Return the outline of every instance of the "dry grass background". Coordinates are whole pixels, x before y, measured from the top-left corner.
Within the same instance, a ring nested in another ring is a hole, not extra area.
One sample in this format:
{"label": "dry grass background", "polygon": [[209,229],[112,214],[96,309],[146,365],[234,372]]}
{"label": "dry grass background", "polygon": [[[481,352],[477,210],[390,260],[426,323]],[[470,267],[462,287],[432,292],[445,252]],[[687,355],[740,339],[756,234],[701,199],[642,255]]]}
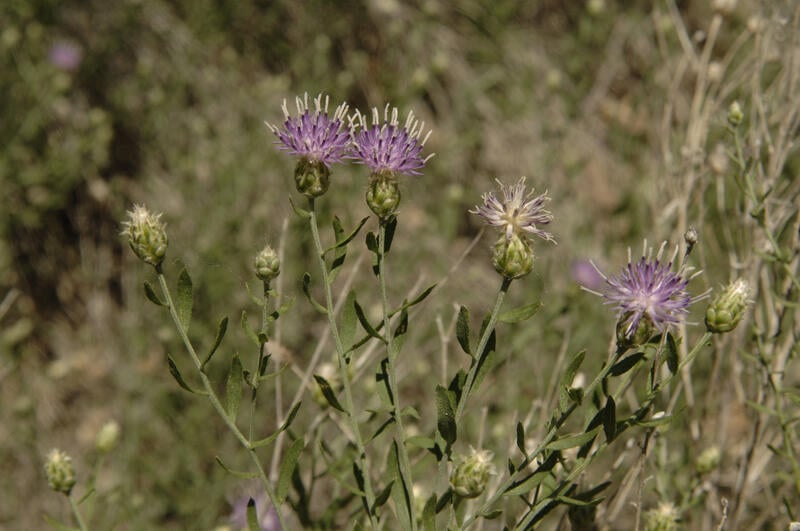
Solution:
{"label": "dry grass background", "polygon": [[[395,300],[419,282],[447,281],[417,314],[401,374],[403,392],[422,412],[421,432],[435,426],[432,392],[442,368],[440,331],[454,318],[453,303],[468,305],[476,316],[486,309],[499,282],[489,263],[488,238],[469,248],[480,227],[466,212],[498,177],[507,182],[525,174],[536,188],[549,190],[559,246],[538,246],[535,273],[512,287],[510,305],[542,300],[544,310],[525,326],[502,331],[510,356],[481,394],[488,407],[472,416],[467,432],[482,437],[501,459],[513,436],[515,410],[535,423],[547,418],[545,394],[561,353],[585,348],[592,354],[585,370],[596,370],[604,358],[614,319],[593,296],[580,291],[568,272],[571,262],[590,258],[614,271],[642,240],[679,242],[685,229],[694,225],[702,235],[694,256],[706,273],[692,287],[699,292],[741,275],[758,288],[753,313],[735,333],[720,339],[684,382],[682,420],[658,437],[646,462],[640,459],[641,434],[631,434],[628,449],[618,444],[606,470],[589,470],[586,485],[610,478],[618,492],[599,508],[596,522],[605,529],[634,529],[637,500],[647,509],[666,499],[678,503],[695,479],[692,460],[707,446],[719,446],[723,455],[720,467],[697,487],[704,494],[682,515],[687,529],[785,529],[791,517],[800,518],[800,470],[779,450],[799,444],[797,429],[797,229],[800,160],[795,145],[800,117],[800,8],[790,0],[725,2],[504,1],[238,2],[131,0],[117,3],[10,0],[0,8],[5,27],[0,31],[3,127],[0,172],[4,203],[0,214],[3,303],[0,382],[0,528],[41,529],[44,513],[65,519],[67,505],[48,490],[41,472],[44,454],[57,445],[75,457],[79,472],[91,468],[96,430],[110,418],[122,424],[121,445],[104,461],[88,511],[97,529],[207,529],[226,522],[227,501],[238,482],[213,463],[215,454],[237,463],[235,444],[205,403],[181,392],[165,371],[164,354],[179,349],[176,334],[144,298],[140,283],[148,277],[119,239],[119,222],[134,200],[164,213],[170,237],[168,268],[190,267],[198,296],[193,337],[210,342],[219,317],[249,311],[250,257],[267,242],[287,241],[282,290],[296,302],[281,324],[280,348],[303,370],[324,328],[304,302],[298,280],[309,265],[310,240],[290,208],[292,162],[275,150],[263,120],[280,121],[282,99],[322,90],[361,109],[386,103],[413,110],[434,130],[427,148],[436,153],[423,177],[404,180],[400,223],[390,263]],[[725,132],[727,107],[738,99],[745,109],[744,146],[759,194],[765,193],[766,225],[792,255],[776,264],[765,232],[749,214],[758,203],[736,187],[740,173],[720,152],[733,147]],[[337,167],[322,216],[338,215],[350,226],[366,215],[363,168]],[[83,62],[72,72],[48,62],[50,48],[65,41],[80,47]],[[373,285],[362,260],[354,286],[370,306]],[[786,425],[746,402],[785,409]],[[225,349],[246,351],[243,334],[231,334]],[[565,513],[557,511],[544,525],[565,529]],[[298,379],[286,372],[286,396],[295,391]],[[451,347],[448,369],[463,362]],[[792,392],[773,393],[771,377]],[[300,425],[315,416],[312,406],[300,415]],[[273,412],[265,410],[264,429],[274,425]],[[700,326],[687,326],[688,337],[700,336]],[[690,321],[703,322],[699,306]]]}

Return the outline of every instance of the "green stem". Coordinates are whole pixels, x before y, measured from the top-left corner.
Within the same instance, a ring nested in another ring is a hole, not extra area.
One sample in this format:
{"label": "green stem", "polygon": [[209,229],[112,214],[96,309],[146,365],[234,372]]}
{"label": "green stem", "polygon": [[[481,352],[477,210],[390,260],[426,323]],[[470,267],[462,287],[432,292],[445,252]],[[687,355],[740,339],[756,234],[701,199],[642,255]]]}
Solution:
{"label": "green stem", "polygon": [[173,301],[165,278],[159,266],[156,270],[163,296],[167,303],[171,317],[192,360],[198,371],[209,400],[230,431],[248,452],[258,471],[265,490],[278,516],[282,528],[288,529],[280,505],[250,441],[238,428],[235,423],[228,415],[218,398],[210,381],[203,370],[201,362],[185,330],[182,325]]}
{"label": "green stem", "polygon": [[87,531],[88,529],[86,525],[83,520],[77,505],[74,499],[70,493],[67,496],[74,517],[77,523],[78,527],[81,531]]}
{"label": "green stem", "polygon": [[324,256],[324,251],[321,242],[315,208],[314,198],[309,198],[309,224],[311,229],[325,292],[327,315],[331,332],[335,345],[338,357],[340,377],[342,381],[345,397],[345,405],[347,416],[350,422],[358,454],[359,463],[364,483],[364,501],[366,505],[367,513],[372,528],[376,527],[373,511],[375,497],[366,460],[366,452],[355,413],[350,380],[347,370],[348,363],[345,357],[345,352],[338,329],[335,317],[333,300],[328,271]]}
{"label": "green stem", "polygon": [[[268,339],[259,342],[259,348],[255,370],[252,379],[251,403],[248,436],[250,440],[253,440],[254,432],[255,415],[257,399],[257,391],[261,381],[260,369],[263,361],[265,346]],[[261,326],[260,331],[265,339],[267,336],[268,310],[269,290],[269,281],[263,281],[263,288]]]}
{"label": "green stem", "polygon": [[466,380],[457,408],[455,419],[456,425],[463,414],[464,409],[479,369],[479,362],[485,348],[493,331],[504,299],[512,280],[504,277],[496,298],[494,306],[491,312],[485,329],[481,337],[477,348],[474,354],[475,358]]}
{"label": "green stem", "polygon": [[379,225],[378,258],[378,273],[382,303],[384,335],[386,339],[390,396],[392,402],[395,425],[395,440],[398,452],[401,478],[405,494],[406,503],[409,514],[412,531],[417,530],[417,524],[413,509],[413,480],[410,462],[404,440],[405,434],[400,404],[400,395],[397,380],[396,361],[398,352],[390,330],[388,297],[386,285],[385,254],[386,226],[382,219]]}

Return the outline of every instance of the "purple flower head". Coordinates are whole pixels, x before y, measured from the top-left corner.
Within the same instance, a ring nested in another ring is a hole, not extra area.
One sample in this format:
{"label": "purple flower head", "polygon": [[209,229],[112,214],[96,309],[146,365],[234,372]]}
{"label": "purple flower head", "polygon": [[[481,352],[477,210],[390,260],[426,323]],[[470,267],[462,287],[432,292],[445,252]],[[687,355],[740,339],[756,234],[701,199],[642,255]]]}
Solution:
{"label": "purple flower head", "polygon": [[607,276],[598,270],[605,280],[605,290],[601,293],[586,289],[606,298],[606,304],[614,305],[620,320],[625,320],[624,336],[629,339],[633,336],[643,319],[647,320],[657,329],[664,332],[669,325],[680,323],[688,312],[688,307],[696,301],[707,296],[707,292],[697,297],[692,297],[686,289],[690,280],[701,272],[696,272],[690,275],[690,268],[681,268],[674,273],[672,266],[678,251],[677,246],[671,260],[665,263],[660,260],[667,242],[662,243],[656,256],[652,257],[652,249],[648,249],[645,241],[642,257],[637,261],[632,261],[630,249],[627,266],[616,276]]}
{"label": "purple flower head", "polygon": [[359,129],[353,135],[353,154],[349,157],[360,163],[366,164],[374,173],[396,173],[408,175],[421,175],[421,170],[432,155],[422,158],[422,149],[430,134],[430,129],[423,138],[424,122],[419,122],[414,116],[413,112],[409,112],[404,126],[399,125],[397,108],[391,108],[388,103],[384,110],[383,120],[380,119],[380,114],[377,108],[373,108],[372,125],[368,125],[366,117],[357,111],[354,120]]}
{"label": "purple flower head", "polygon": [[483,204],[475,207],[470,213],[480,215],[488,225],[502,227],[508,240],[515,234],[520,235],[524,232],[533,234],[545,240],[556,243],[553,235],[541,229],[540,226],[549,224],[552,220],[552,214],[544,208],[545,203],[550,200],[546,192],[534,197],[534,189],[526,194],[525,177],[522,177],[516,185],[508,186],[497,180],[498,184],[503,195],[502,201],[492,191],[482,195]]}
{"label": "purple flower head", "polygon": [[310,109],[307,92],[303,98],[296,97],[297,116],[290,116],[285,99],[282,107],[286,119],[282,127],[266,123],[278,139],[279,149],[284,150],[292,155],[316,162],[320,162],[326,166],[341,162],[350,147],[349,127],[345,124],[348,109],[348,105],[344,103],[337,107],[332,116],[328,113],[329,97],[321,94],[314,99],[314,109]]}
{"label": "purple flower head", "polygon": [[71,41],[63,40],[59,40],[52,45],[48,53],[48,58],[51,64],[64,71],[75,71],[80,65],[83,58],[83,50],[79,45]]}

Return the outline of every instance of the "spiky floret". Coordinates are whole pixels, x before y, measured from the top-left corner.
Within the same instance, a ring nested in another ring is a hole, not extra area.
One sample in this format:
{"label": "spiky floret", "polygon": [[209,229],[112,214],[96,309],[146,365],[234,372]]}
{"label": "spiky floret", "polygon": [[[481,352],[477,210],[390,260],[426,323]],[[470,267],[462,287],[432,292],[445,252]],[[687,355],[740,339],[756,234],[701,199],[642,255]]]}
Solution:
{"label": "spiky floret", "polygon": [[526,177],[522,177],[515,185],[506,185],[497,180],[503,199],[498,198],[492,191],[482,195],[482,205],[478,205],[468,212],[481,216],[488,225],[502,228],[505,233],[506,238],[510,239],[514,234],[520,235],[524,233],[533,234],[545,240],[556,243],[554,236],[540,227],[549,224],[553,219],[552,215],[544,206],[550,199],[546,192],[536,196],[533,187],[528,193],[525,184]]}
{"label": "spiky floret", "polygon": [[384,109],[382,119],[378,108],[372,109],[372,121],[370,125],[366,116],[357,111],[353,117],[352,153],[349,158],[368,166],[374,175],[386,173],[412,175],[420,175],[426,163],[433,155],[422,156],[422,150],[432,131],[424,132],[424,123],[417,120],[412,111],[408,115],[403,126],[399,125],[397,108],[391,108],[388,103]]}

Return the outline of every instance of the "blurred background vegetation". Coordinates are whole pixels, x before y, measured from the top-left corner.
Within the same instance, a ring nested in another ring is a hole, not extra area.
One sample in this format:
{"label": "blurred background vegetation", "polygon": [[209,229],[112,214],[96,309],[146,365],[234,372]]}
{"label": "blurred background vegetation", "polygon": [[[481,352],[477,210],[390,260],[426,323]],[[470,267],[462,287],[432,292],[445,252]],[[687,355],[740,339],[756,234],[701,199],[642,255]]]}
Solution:
{"label": "blurred background vegetation", "polygon": [[[165,353],[180,346],[164,315],[147,304],[140,283],[150,277],[119,237],[121,221],[134,201],[163,214],[169,231],[168,272],[184,264],[191,270],[196,290],[194,337],[209,342],[220,315],[236,321],[242,310],[257,314],[247,294],[252,256],[266,243],[277,245],[287,218],[284,293],[297,301],[282,322],[285,354],[303,369],[323,325],[299,296],[299,276],[308,268],[308,236],[290,209],[293,161],[276,150],[264,121],[281,122],[281,102],[298,94],[325,92],[362,110],[390,102],[404,113],[411,108],[434,131],[426,147],[435,154],[423,177],[406,179],[399,227],[390,261],[397,301],[417,282],[448,281],[424,306],[403,373],[405,391],[419,399],[421,412],[431,408],[434,382],[421,376],[438,373],[440,345],[434,319],[451,320],[454,302],[484,311],[499,282],[489,263],[489,239],[482,240],[452,274],[447,273],[480,230],[467,211],[498,177],[508,182],[526,174],[529,184],[550,192],[558,246],[538,245],[535,274],[512,286],[511,305],[541,300],[545,308],[529,325],[514,330],[511,363],[497,373],[503,390],[483,392],[491,407],[487,437],[509,438],[511,410],[526,411],[547,386],[558,351],[588,348],[595,368],[604,360],[613,319],[595,297],[579,290],[569,266],[590,258],[612,270],[623,264],[628,246],[638,249],[643,238],[678,243],[687,224],[703,224],[702,198],[693,198],[683,219],[670,207],[686,196],[679,164],[696,72],[679,76],[686,51],[675,26],[678,19],[697,44],[723,2],[530,1],[269,0],[5,0],[0,7],[0,192],[0,319],[0,528],[40,529],[44,513],[66,519],[67,504],[47,490],[41,466],[50,447],[67,449],[83,472],[91,468],[95,435],[102,424],[113,418],[122,426],[121,443],[102,466],[89,512],[96,529],[207,529],[224,523],[238,483],[212,460],[219,453],[235,464],[239,452],[208,404],[182,392],[166,372]],[[748,44],[748,23],[781,28],[793,14],[792,2],[741,2],[725,12],[713,57]],[[335,168],[332,187],[320,206],[351,225],[366,215],[364,167]],[[700,175],[712,175],[706,158],[725,127],[725,107],[743,92],[734,87],[711,110]],[[726,249],[715,248],[705,256],[707,275],[693,287],[697,292],[728,279]],[[764,77],[775,76],[788,63],[775,56],[764,61]],[[247,350],[243,334],[230,334],[226,351]],[[794,151],[786,162],[787,172],[796,174],[800,161]],[[357,289],[375,292],[366,273]],[[266,408],[264,429],[275,422]]]}

